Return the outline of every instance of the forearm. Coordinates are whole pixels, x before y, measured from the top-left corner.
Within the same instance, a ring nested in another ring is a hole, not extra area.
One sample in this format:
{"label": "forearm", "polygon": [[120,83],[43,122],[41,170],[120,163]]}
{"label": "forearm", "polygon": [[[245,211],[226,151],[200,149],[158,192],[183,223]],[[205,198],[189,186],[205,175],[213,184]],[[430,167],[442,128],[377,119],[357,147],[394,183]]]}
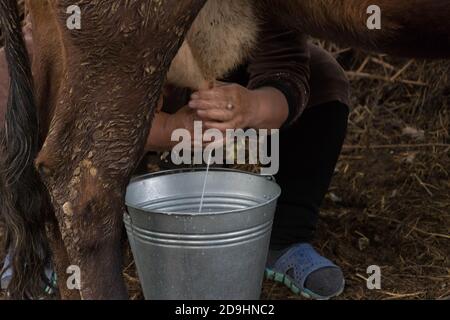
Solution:
{"label": "forearm", "polygon": [[268,87],[264,87],[252,91],[255,112],[255,116],[249,126],[255,129],[280,129],[289,117],[289,107],[288,102],[284,94],[276,88]]}
{"label": "forearm", "polygon": [[171,115],[163,112],[159,112],[155,115],[149,135],[147,139],[146,148],[145,146],[146,151],[169,151],[172,147],[171,134],[169,126],[168,128],[169,118]]}

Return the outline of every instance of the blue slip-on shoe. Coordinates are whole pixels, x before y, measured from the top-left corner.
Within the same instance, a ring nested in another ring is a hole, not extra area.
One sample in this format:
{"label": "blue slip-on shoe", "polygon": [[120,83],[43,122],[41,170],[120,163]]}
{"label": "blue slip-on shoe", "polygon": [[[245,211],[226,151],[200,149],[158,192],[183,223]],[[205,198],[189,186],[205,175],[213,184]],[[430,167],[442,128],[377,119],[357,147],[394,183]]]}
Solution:
{"label": "blue slip-on shoe", "polygon": [[345,281],[341,269],[329,260],[323,257],[309,244],[305,243],[293,246],[283,254],[271,265],[266,268],[266,278],[283,284],[289,288],[293,293],[309,298],[319,300],[328,300],[341,294],[345,287]]}

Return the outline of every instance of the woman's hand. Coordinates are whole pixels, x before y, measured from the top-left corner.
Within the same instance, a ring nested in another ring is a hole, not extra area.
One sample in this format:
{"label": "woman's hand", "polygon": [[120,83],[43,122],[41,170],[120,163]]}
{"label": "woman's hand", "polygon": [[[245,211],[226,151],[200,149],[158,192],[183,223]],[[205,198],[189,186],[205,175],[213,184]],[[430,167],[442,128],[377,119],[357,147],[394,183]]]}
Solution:
{"label": "woman's hand", "polygon": [[288,104],[286,99],[280,91],[274,88],[267,87],[254,90],[250,90],[237,84],[232,84],[216,83],[216,87],[209,90],[199,91],[192,94],[189,107],[196,111],[196,113],[206,129],[212,128],[220,130],[224,132],[228,129],[243,129],[247,128],[264,129],[279,129],[288,118]]}
{"label": "woman's hand", "polygon": [[246,128],[250,126],[251,122],[252,114],[257,106],[253,92],[237,84],[221,84],[213,89],[195,92],[191,97],[191,101],[189,103],[189,107],[193,109],[201,120],[205,122],[203,124],[207,129],[214,128],[223,131],[232,128]]}
{"label": "woman's hand", "polygon": [[[161,112],[157,113],[153,122],[151,131],[147,141],[146,151],[165,151],[170,150],[178,143],[170,141],[173,131],[177,129],[185,129],[189,131],[194,138],[194,121],[203,121],[203,131],[212,128],[224,132],[228,129],[244,129],[248,128],[261,129],[279,129],[288,118],[289,109],[287,101],[283,93],[274,88],[266,87],[255,90],[249,90],[237,84],[229,84],[217,83],[215,88],[194,93],[188,106],[183,107],[176,113],[172,115]],[[208,142],[199,141],[193,141],[193,146]],[[162,100],[159,101],[158,110],[162,105]]]}

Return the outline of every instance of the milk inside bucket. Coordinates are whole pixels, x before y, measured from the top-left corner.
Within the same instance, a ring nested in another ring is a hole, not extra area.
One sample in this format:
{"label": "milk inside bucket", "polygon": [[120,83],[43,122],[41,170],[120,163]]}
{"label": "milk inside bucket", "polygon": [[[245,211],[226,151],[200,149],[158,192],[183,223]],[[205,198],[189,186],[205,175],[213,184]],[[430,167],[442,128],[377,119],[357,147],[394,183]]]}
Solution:
{"label": "milk inside bucket", "polygon": [[260,297],[272,226],[277,201],[282,191],[273,178],[239,171],[223,169],[211,169],[206,176],[206,170],[175,170],[146,175],[133,179],[127,189],[126,204],[129,212],[123,216],[145,298],[152,300],[256,300]]}

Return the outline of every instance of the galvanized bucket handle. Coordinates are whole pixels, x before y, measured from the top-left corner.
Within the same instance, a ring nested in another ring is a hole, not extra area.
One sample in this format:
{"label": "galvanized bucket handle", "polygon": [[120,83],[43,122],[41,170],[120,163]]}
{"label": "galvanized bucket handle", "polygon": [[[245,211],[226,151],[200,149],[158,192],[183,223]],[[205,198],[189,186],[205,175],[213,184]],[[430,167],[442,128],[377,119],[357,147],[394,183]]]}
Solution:
{"label": "galvanized bucket handle", "polygon": [[[139,176],[132,178],[130,182],[133,182],[148,178],[149,177],[156,177],[171,174],[185,173],[192,172],[206,171],[208,169],[205,167],[198,167],[196,168],[184,168],[165,170],[160,171]],[[220,172],[241,173],[265,178],[269,181],[276,182],[276,177],[269,175],[263,175],[242,170],[232,169],[220,167],[214,167],[209,169],[211,171]]]}

